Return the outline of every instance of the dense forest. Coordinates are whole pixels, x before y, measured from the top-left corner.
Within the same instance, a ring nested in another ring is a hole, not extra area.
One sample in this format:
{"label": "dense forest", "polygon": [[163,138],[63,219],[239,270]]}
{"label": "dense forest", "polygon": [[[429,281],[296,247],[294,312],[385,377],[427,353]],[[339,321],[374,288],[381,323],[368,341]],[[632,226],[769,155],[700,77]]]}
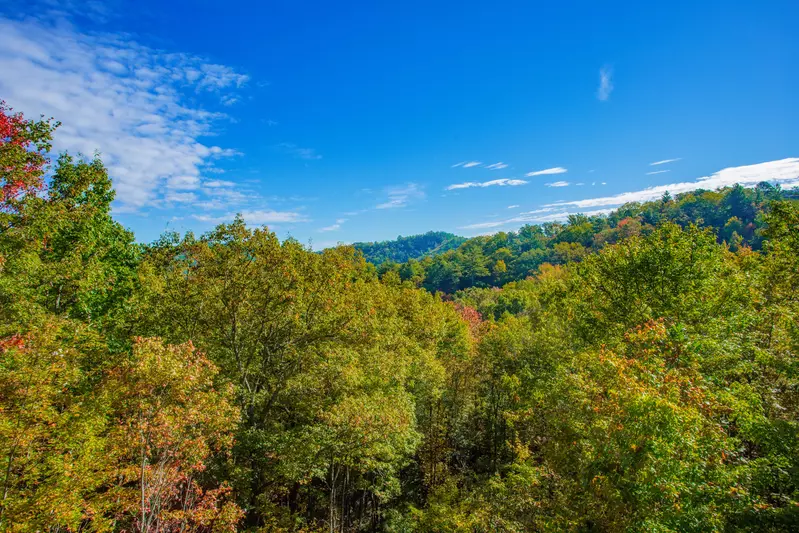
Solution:
{"label": "dense forest", "polygon": [[543,264],[561,265],[581,260],[588,255],[630,237],[648,235],[657,227],[667,222],[675,223],[685,229],[692,225],[710,230],[720,244],[726,243],[733,252],[743,246],[756,250],[761,248],[767,208],[772,201],[796,199],[796,190],[784,191],[764,181],[752,190],[738,185],[715,191],[699,190],[672,197],[667,193],[658,201],[626,204],[606,216],[569,215],[565,222],[551,222],[540,225],[526,225],[517,232],[504,232],[468,239],[455,249],[438,253],[425,253],[400,261],[383,258],[392,256],[390,249],[406,249],[402,240],[381,243],[381,261],[371,261],[368,249],[363,251],[367,259],[378,265],[381,275],[393,270],[405,281],[410,281],[429,290],[449,293],[472,287],[498,287],[512,281],[520,281],[537,272]]}
{"label": "dense forest", "polygon": [[295,240],[281,241],[266,228],[248,228],[240,218],[201,236],[169,234],[146,246],[110,216],[114,190],[102,161],[64,155],[49,159],[55,122],[27,119],[2,106],[0,118],[0,531],[251,532],[619,532],[797,531],[799,519],[799,208],[771,186],[700,192],[622,208],[607,217],[572,216],[568,221],[471,239],[454,249],[419,261],[373,266],[356,248],[343,246],[315,254]]}
{"label": "dense forest", "polygon": [[362,253],[368,262],[378,265],[387,261],[399,263],[413,259],[417,259],[442,253],[459,247],[466,239],[450,233],[430,231],[424,234],[407,237],[399,237],[392,241],[368,242],[354,243],[353,247]]}

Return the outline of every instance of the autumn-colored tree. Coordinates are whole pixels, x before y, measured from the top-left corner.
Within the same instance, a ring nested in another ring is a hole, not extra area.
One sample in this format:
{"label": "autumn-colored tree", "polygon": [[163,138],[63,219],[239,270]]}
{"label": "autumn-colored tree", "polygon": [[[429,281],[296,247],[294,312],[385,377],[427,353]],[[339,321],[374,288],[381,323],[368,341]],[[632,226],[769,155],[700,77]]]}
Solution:
{"label": "autumn-colored tree", "polygon": [[[653,202],[627,204],[606,216],[570,215],[567,220],[467,239],[438,234],[314,252],[293,239],[281,240],[267,228],[248,228],[240,217],[201,236],[167,234],[151,245],[140,245],[111,217],[112,181],[100,159],[62,154],[45,182],[52,121],[30,121],[0,105],[0,531],[235,532],[577,532],[592,531],[779,532],[796,530],[799,518],[799,211],[792,195],[767,184],[667,195]],[[364,260],[372,252],[382,263],[376,266]]]}
{"label": "autumn-colored tree", "polygon": [[230,489],[225,483],[211,479],[210,485],[203,478],[207,473],[207,462],[212,454],[229,450],[238,413],[230,401],[232,389],[214,384],[217,368],[191,345],[166,346],[156,339],[136,339],[130,360],[110,372],[109,380],[105,385],[105,394],[111,395],[112,423],[108,437],[107,452],[112,459],[114,485],[107,489],[108,509],[114,521],[126,530],[143,532],[234,531],[242,513],[226,496]]}
{"label": "autumn-colored tree", "polygon": [[58,125],[46,120],[35,121],[27,119],[20,113],[15,113],[0,99],[0,230],[7,222],[1,213],[16,212],[20,198],[27,194],[36,192],[44,185],[42,180],[48,161],[47,153],[50,149],[52,131]]}
{"label": "autumn-colored tree", "polygon": [[[2,463],[0,474],[0,531],[55,531],[61,529],[77,532],[104,508],[96,495],[106,479],[104,471],[106,465],[105,436],[107,405],[93,392],[97,378],[92,367],[105,352],[101,340],[82,325],[55,320],[46,326],[29,332],[0,339],[0,459]],[[101,521],[95,524],[100,531],[109,524]]]}
{"label": "autumn-colored tree", "polygon": [[352,249],[342,248],[315,255],[291,239],[282,243],[267,229],[250,230],[239,220],[198,239],[162,241],[148,251],[139,273],[143,289],[134,302],[133,328],[145,335],[161,335],[175,343],[193,339],[236,385],[236,398],[242,414],[231,474],[239,501],[247,513],[245,524],[283,527],[296,520],[336,529],[362,529],[378,521],[384,505],[399,495],[399,473],[413,456],[420,441],[420,402],[440,393],[443,370],[436,358],[450,349],[462,349],[456,338],[468,335],[454,310],[434,297],[399,281],[379,283],[373,271]]}

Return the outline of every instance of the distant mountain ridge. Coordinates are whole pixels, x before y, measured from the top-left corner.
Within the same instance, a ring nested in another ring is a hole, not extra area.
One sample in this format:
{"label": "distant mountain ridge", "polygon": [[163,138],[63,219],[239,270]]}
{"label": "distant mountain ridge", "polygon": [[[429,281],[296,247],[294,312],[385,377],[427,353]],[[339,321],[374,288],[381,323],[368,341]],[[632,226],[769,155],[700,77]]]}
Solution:
{"label": "distant mountain ridge", "polygon": [[422,234],[405,237],[401,236],[394,240],[375,242],[361,242],[352,244],[355,248],[363,253],[367,261],[377,265],[388,261],[400,263],[413,259],[418,259],[443,253],[457,248],[467,240],[465,237],[458,236],[451,233],[438,231],[432,231]]}
{"label": "distant mountain ridge", "polygon": [[[764,220],[773,201],[799,202],[799,190],[785,190],[763,181],[753,189],[737,185],[717,190],[696,190],[672,196],[666,192],[660,199],[642,203],[626,203],[605,216],[570,214],[566,220],[522,227],[518,230],[468,238],[458,247],[402,262],[385,261],[377,266],[379,275],[384,276],[392,272],[402,281],[408,281],[429,291],[451,294],[471,288],[501,287],[511,282],[521,281],[537,273],[542,265],[560,265],[577,262],[609,245],[637,236],[646,236],[665,223],[674,223],[685,228],[693,224],[712,232],[720,243],[725,243],[734,251],[744,245],[758,251],[763,243]],[[393,240],[383,244],[389,248]]]}

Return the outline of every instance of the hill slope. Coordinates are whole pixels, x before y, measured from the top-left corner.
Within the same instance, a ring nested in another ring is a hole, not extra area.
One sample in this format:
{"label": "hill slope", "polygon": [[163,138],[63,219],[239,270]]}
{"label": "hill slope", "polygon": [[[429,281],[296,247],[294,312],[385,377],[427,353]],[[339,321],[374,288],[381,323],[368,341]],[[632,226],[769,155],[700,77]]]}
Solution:
{"label": "hill slope", "polygon": [[732,250],[747,246],[757,250],[762,244],[763,217],[773,200],[796,200],[796,191],[784,191],[767,183],[749,189],[738,185],[715,191],[697,190],[672,197],[666,193],[663,198],[650,202],[625,204],[606,216],[570,215],[566,221],[525,226],[514,232],[499,232],[493,235],[466,239],[455,249],[425,256],[420,261],[413,257],[401,265],[387,262],[378,266],[381,276],[392,270],[403,280],[408,280],[432,292],[452,293],[471,287],[498,287],[512,281],[522,280],[538,271],[540,266],[546,264],[564,264],[581,260],[589,254],[631,237],[649,235],[660,223],[673,222],[685,228],[693,224],[711,231],[719,243],[727,243]]}
{"label": "hill slope", "polygon": [[466,241],[466,238],[445,232],[430,231],[424,234],[405,237],[400,236],[394,240],[388,241],[355,243],[353,246],[364,254],[366,260],[377,265],[388,261],[395,262],[403,262],[413,259],[418,259],[446,252],[457,248]]}

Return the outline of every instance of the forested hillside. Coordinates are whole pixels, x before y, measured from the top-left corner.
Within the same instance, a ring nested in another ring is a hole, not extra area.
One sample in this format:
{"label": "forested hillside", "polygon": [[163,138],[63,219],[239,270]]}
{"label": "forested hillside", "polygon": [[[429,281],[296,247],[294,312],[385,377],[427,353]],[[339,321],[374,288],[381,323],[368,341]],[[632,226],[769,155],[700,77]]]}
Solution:
{"label": "forested hillside", "polygon": [[[643,532],[789,532],[799,525],[799,209],[769,187],[697,193],[623,209],[605,219],[575,216],[567,222],[474,239],[441,256],[378,269],[351,246],[314,253],[299,243],[235,220],[201,236],[169,234],[144,246],[109,215],[114,192],[103,162],[49,154],[53,123],[27,120],[2,106],[0,122],[0,531],[249,532]],[[445,298],[431,291],[467,289]]]}
{"label": "forested hillside", "polygon": [[367,261],[378,265],[386,261],[397,262],[403,262],[413,259],[420,259],[424,257],[442,253],[456,248],[462,244],[466,239],[450,233],[430,231],[424,234],[407,237],[400,236],[396,240],[388,241],[360,243],[354,243],[353,247],[363,253]]}
{"label": "forested hillside", "polygon": [[501,286],[508,282],[522,280],[534,273],[544,264],[559,265],[582,260],[587,255],[632,236],[647,235],[664,222],[673,222],[684,228],[693,225],[711,230],[719,243],[726,243],[733,251],[743,246],[759,250],[762,243],[765,213],[772,201],[783,199],[796,199],[795,190],[784,191],[764,181],[753,189],[736,186],[715,191],[699,190],[672,197],[667,193],[658,201],[626,204],[606,216],[569,215],[566,221],[524,226],[516,232],[499,232],[493,235],[471,238],[447,253],[404,261],[387,261],[380,264],[380,273],[394,271],[405,281],[410,281],[431,291],[450,293],[470,287]]}

